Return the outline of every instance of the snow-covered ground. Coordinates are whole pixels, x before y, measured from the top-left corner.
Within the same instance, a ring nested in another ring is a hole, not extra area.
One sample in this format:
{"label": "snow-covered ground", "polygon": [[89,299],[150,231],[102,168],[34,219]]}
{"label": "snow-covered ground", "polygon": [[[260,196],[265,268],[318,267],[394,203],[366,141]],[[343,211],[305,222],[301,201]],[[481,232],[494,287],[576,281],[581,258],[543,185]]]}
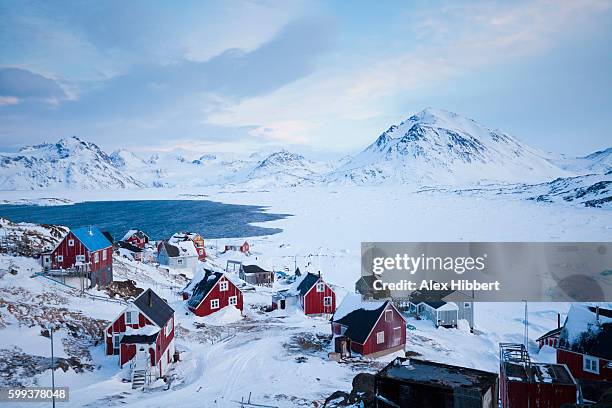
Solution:
{"label": "snow-covered ground", "polygon": [[[143,189],[128,191],[55,191],[1,192],[0,200],[59,198],[73,201],[143,199],[209,199],[229,203],[265,205],[271,212],[290,213],[292,217],[265,223],[270,227],[283,228],[282,232],[272,236],[248,237],[253,253],[245,261],[292,272],[295,262],[302,269],[321,272],[326,280],[336,287],[339,299],[352,289],[360,271],[360,242],[368,241],[608,241],[612,236],[612,214],[610,210],[530,201],[507,194],[462,194],[438,190],[417,192],[401,186],[372,187],[330,186],[250,191],[217,190],[213,188],[171,189]],[[129,383],[123,383],[116,359],[104,356],[102,346],[94,346],[86,334],[78,341],[66,341],[70,331],[64,327],[55,337],[59,356],[69,356],[86,348],[90,352],[81,359],[94,367],[79,374],[73,369],[56,371],[56,384],[71,386],[70,406],[129,405],[145,407],[174,406],[236,407],[243,396],[259,404],[281,407],[313,406],[313,401],[320,403],[335,390],[350,391],[352,378],[360,371],[375,371],[393,357],[352,364],[340,364],[328,360],[330,326],[325,319],[304,317],[298,313],[262,312],[261,307],[270,304],[271,288],[247,292],[245,317],[238,319],[230,313],[222,318],[205,321],[187,314],[183,302],[173,295],[173,289],[185,283],[178,275],[143,266],[139,268],[116,267],[118,279],[135,279],[141,288],[151,287],[168,300],[176,311],[177,347],[181,352],[181,362],[172,366],[170,386],[159,382],[148,392],[132,391]],[[417,330],[409,331],[407,349],[432,360],[497,372],[498,342],[523,342],[523,303],[481,304],[475,306],[475,334],[458,329],[436,329],[431,322],[408,319]],[[40,277],[29,277],[39,266],[31,259],[0,256],[0,267],[5,271],[11,262],[18,271],[15,275],[5,272],[0,279],[1,302],[64,308],[90,319],[111,320],[123,308],[121,304],[80,297]],[[25,354],[48,356],[48,340],[40,335],[41,328],[25,319],[19,321],[4,303],[0,308],[0,350],[19,346]],[[565,303],[531,303],[529,307],[529,336],[532,341],[545,332],[556,327],[557,313],[566,314],[570,305]],[[228,259],[241,258],[236,253],[216,254],[208,241],[211,266],[223,267]],[[49,370],[28,377],[28,383],[50,384]]]}

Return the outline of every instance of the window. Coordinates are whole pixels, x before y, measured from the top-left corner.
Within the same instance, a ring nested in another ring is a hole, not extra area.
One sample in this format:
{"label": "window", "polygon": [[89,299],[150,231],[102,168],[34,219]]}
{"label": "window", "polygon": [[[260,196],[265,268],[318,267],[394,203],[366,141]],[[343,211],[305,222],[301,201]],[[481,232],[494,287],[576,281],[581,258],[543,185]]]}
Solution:
{"label": "window", "polygon": [[119,354],[120,342],[121,338],[120,334],[114,334],[113,337],[113,354]]}
{"label": "window", "polygon": [[126,324],[135,324],[139,321],[138,320],[137,312],[131,311],[129,311],[125,313],[125,316]]}
{"label": "window", "polygon": [[108,251],[104,250],[102,252],[102,260],[107,260],[107,252]]}
{"label": "window", "polygon": [[324,297],[324,306],[332,306],[332,298],[331,296],[328,296]]}
{"label": "window", "polygon": [[377,344],[381,344],[384,343],[385,340],[384,331],[381,331],[376,333],[376,342]]}
{"label": "window", "polygon": [[183,259],[177,259],[177,264],[182,264],[183,263]]}
{"label": "window", "polygon": [[170,336],[168,335],[172,332],[173,322],[173,318],[170,318],[166,325],[165,332],[165,336]]}
{"label": "window", "polygon": [[594,357],[586,356],[587,355],[583,356],[583,367],[584,371],[591,372],[589,373],[599,374],[599,359]]}
{"label": "window", "polygon": [[69,239],[68,242],[68,246],[73,247],[74,245],[74,239]]}
{"label": "window", "polygon": [[94,254],[94,262],[97,263],[99,262],[99,254],[100,253],[96,252]]}
{"label": "window", "polygon": [[199,249],[198,251],[200,255],[202,255],[204,251],[202,250],[204,249]]}
{"label": "window", "polygon": [[467,308],[471,308],[471,304],[468,302],[464,302],[464,308],[469,309]]}
{"label": "window", "polygon": [[63,255],[57,255],[56,258],[57,262],[63,262]]}
{"label": "window", "polygon": [[316,288],[316,292],[323,292],[324,290],[324,283],[317,283]]}
{"label": "window", "polygon": [[77,255],[76,257],[76,261],[79,262],[85,262],[85,255]]}
{"label": "window", "polygon": [[232,296],[230,297],[229,298],[229,305],[237,305],[237,296]]}
{"label": "window", "polygon": [[385,322],[392,322],[393,320],[393,311],[391,310],[386,310],[385,313]]}
{"label": "window", "polygon": [[220,291],[227,291],[228,289],[228,283],[227,281],[223,281],[221,282],[220,283]]}
{"label": "window", "polygon": [[215,309],[219,308],[219,299],[212,299],[211,302],[211,309]]}

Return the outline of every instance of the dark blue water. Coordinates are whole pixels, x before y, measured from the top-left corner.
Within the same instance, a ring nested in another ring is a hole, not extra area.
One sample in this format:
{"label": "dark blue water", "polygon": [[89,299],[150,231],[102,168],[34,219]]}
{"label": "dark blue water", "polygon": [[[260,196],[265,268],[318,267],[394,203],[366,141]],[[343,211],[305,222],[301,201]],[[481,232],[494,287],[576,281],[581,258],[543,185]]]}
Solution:
{"label": "dark blue water", "polygon": [[121,239],[129,229],[142,229],[151,239],[156,240],[169,238],[173,233],[181,231],[191,231],[200,233],[205,239],[229,237],[243,237],[275,234],[283,230],[276,228],[266,228],[249,225],[249,223],[277,220],[289,216],[289,214],[273,214],[265,212],[265,208],[260,206],[227,204],[218,202],[202,200],[144,200],[140,201],[119,201],[87,202],[70,205],[54,206],[8,205],[0,205],[0,216],[16,222],[28,222],[65,225],[71,228],[94,225],[111,233],[115,239]]}

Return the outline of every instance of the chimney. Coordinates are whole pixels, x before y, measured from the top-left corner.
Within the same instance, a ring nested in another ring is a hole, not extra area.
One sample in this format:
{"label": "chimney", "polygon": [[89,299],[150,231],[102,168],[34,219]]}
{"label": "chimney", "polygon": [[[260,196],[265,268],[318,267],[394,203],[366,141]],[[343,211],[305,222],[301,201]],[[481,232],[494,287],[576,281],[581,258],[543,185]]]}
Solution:
{"label": "chimney", "polygon": [[321,273],[319,270],[318,273],[319,279],[321,277]]}
{"label": "chimney", "polygon": [[560,328],[561,327],[560,320],[560,313],[557,313],[557,328]]}
{"label": "chimney", "polygon": [[149,289],[148,296],[148,305],[151,309],[153,305],[152,304],[152,295],[150,290]]}

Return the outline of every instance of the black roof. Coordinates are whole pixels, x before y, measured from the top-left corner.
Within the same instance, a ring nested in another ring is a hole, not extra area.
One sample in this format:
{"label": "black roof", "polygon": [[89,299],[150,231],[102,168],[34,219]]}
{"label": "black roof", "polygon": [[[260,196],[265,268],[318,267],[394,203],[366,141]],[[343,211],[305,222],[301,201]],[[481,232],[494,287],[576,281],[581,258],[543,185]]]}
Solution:
{"label": "black roof", "polygon": [[256,265],[244,265],[242,266],[244,273],[270,273],[270,271],[267,271]]}
{"label": "black roof", "polygon": [[356,342],[362,344],[366,341],[368,336],[378,320],[381,314],[386,308],[390,301],[385,301],[379,308],[371,310],[357,309],[347,314],[339,319],[334,319],[332,316],[332,321],[347,327],[344,335]]}
{"label": "black roof", "polygon": [[194,308],[198,306],[208,293],[215,285],[219,281],[224,274],[220,272],[216,272],[206,269],[204,276],[200,282],[195,285],[193,289],[192,294],[188,302],[188,306]]}
{"label": "black roof", "polygon": [[309,272],[304,277],[300,283],[297,288],[297,290],[301,295],[305,295],[312,287],[319,280],[320,276]]}
{"label": "black roof", "polygon": [[128,250],[132,252],[136,252],[139,253],[143,251],[143,249],[134,245],[129,242],[123,241],[117,241],[117,245],[121,248]]}
{"label": "black roof", "polygon": [[560,327],[549,331],[538,338],[536,341],[547,338],[551,336],[556,335],[560,333],[562,329],[562,327]]}
{"label": "black roof", "polygon": [[441,301],[425,301],[421,303],[424,303],[435,309],[438,309],[443,306],[447,304],[447,302]]}
{"label": "black roof", "polygon": [[102,234],[108,239],[111,244],[115,241],[114,240],[110,232],[108,231],[102,231]]}
{"label": "black roof", "polygon": [[151,335],[124,335],[121,339],[120,343],[125,344],[150,344],[155,343],[158,336],[159,332]]}
{"label": "black roof", "polygon": [[440,301],[447,296],[455,292],[456,291],[450,290],[425,290],[423,291],[414,291],[410,294],[409,299],[413,304],[418,304],[422,302],[428,303],[429,302],[435,303]]}
{"label": "black roof", "polygon": [[481,390],[483,394],[497,383],[498,375],[495,373],[469,368],[438,363],[423,360],[409,359],[398,357],[375,375],[381,379],[387,379],[403,383],[414,384],[421,384],[427,386],[433,386],[437,388],[471,390]]}
{"label": "black roof", "polygon": [[162,244],[166,251],[169,257],[177,257],[180,255],[179,248],[171,244],[164,240]]}
{"label": "black roof", "polygon": [[[612,347],[609,346],[612,344],[612,323],[606,323],[595,325],[585,325],[584,331],[572,343],[568,338],[568,331],[565,327],[561,330],[559,342],[559,348],[568,350],[608,360],[612,360]],[[599,308],[599,315],[605,317],[612,317],[612,310],[609,309]],[[595,314],[597,310],[595,307],[588,307],[589,311]]]}
{"label": "black roof", "polygon": [[151,289],[148,289],[135,299],[133,303],[149,318],[153,320],[154,323],[160,327],[163,327],[174,314],[174,310],[161,298]]}

